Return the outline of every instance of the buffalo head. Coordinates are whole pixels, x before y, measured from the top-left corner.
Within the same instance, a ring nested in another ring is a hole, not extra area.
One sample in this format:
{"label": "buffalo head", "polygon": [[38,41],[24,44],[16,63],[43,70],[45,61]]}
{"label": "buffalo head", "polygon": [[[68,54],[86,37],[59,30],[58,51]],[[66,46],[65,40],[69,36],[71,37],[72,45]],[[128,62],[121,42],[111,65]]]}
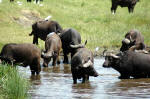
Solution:
{"label": "buffalo head", "polygon": [[107,68],[111,67],[115,68],[115,66],[118,66],[121,58],[120,55],[121,54],[123,53],[116,54],[118,55],[115,54],[106,52],[105,54],[103,51],[103,55],[105,58],[105,60],[103,64],[103,67]]}

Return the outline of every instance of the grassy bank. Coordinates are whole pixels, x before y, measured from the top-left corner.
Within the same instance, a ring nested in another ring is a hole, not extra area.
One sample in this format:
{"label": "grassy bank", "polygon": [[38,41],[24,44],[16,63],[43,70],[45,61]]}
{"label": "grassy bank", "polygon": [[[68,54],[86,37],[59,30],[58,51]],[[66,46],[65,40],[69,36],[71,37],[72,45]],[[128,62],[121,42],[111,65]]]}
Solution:
{"label": "grassy bank", "polygon": [[0,65],[0,99],[26,99],[28,96],[27,92],[29,87],[29,81],[28,83],[27,79],[23,78],[23,75],[20,74],[16,68],[13,68],[7,65]]}
{"label": "grassy bank", "polygon": [[[140,2],[135,6],[135,10],[133,14],[129,14],[127,8],[122,8],[118,7],[116,15],[112,15],[110,12],[111,3],[110,0],[44,0],[43,5],[45,6],[40,6],[33,3],[26,3],[26,0],[18,0],[24,3],[21,6],[16,3],[17,1],[13,3],[10,3],[9,0],[3,0],[3,1],[0,5],[0,38],[1,36],[0,43],[0,49],[3,44],[11,42],[22,43],[27,42],[32,43],[32,37],[27,36],[31,31],[31,24],[36,21],[39,17],[44,18],[48,16],[49,15],[51,15],[53,20],[57,20],[61,25],[64,29],[70,27],[74,28],[81,33],[83,43],[86,39],[88,40],[87,47],[93,50],[98,46],[101,47],[120,47],[121,43],[121,41],[124,37],[125,33],[131,29],[137,29],[141,31],[145,38],[145,43],[150,46],[149,36],[150,38],[150,17],[149,19],[150,14],[149,10],[150,8],[150,4],[149,0],[140,0]],[[44,46],[44,42],[40,40],[40,44],[39,47],[43,48]]]}

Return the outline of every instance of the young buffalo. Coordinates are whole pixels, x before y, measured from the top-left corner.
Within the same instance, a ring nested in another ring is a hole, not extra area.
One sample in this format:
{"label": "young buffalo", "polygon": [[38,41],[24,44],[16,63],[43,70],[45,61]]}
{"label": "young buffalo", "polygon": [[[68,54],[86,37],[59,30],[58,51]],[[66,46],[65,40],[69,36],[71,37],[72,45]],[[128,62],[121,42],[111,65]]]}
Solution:
{"label": "young buffalo", "polygon": [[61,39],[60,38],[57,34],[53,32],[54,33],[50,33],[49,36],[48,34],[45,42],[45,51],[46,49],[45,53],[42,53],[42,58],[44,58],[44,61],[43,66],[46,67],[47,67],[49,62],[50,62],[51,58],[53,58],[53,62],[52,65],[55,66],[56,64],[56,60],[58,64],[59,62],[60,64],[59,58],[60,50],[62,46]]}

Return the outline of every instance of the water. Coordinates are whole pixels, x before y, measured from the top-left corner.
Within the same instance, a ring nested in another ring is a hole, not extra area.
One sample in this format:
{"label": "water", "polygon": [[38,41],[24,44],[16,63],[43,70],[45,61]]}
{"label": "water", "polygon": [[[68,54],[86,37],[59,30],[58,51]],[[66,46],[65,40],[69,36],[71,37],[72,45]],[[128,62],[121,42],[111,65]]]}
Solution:
{"label": "water", "polygon": [[94,65],[97,71],[100,75],[99,77],[90,77],[90,81],[85,83],[86,84],[82,84],[80,80],[78,80],[78,84],[73,84],[72,76],[71,73],[70,68],[70,64],[61,64],[58,66],[54,67],[50,65],[48,68],[42,68],[42,70],[40,74],[40,76],[31,76],[30,73],[30,69],[28,68],[19,67],[20,71],[25,72],[27,76],[30,80],[32,85],[30,91],[28,92],[32,95],[32,99],[137,99],[150,98],[150,79],[130,79],[122,80],[118,79],[119,73],[113,69],[109,68],[103,68],[102,65],[104,61],[104,59],[99,58],[95,58],[94,61]]}

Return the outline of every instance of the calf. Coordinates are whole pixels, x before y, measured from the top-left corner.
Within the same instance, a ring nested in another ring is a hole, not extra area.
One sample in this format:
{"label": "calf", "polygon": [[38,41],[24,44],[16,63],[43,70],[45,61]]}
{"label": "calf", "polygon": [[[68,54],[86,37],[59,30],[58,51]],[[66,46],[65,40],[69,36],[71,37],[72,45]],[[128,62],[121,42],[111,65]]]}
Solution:
{"label": "calf", "polygon": [[53,58],[53,62],[52,65],[55,66],[56,64],[56,60],[58,64],[59,62],[60,64],[59,58],[60,50],[62,46],[61,40],[59,36],[55,33],[53,33],[55,32],[51,33],[48,35],[47,36],[45,43],[45,51],[46,49],[45,53],[42,54],[42,58],[44,58],[44,61],[43,66],[46,67],[47,67],[49,62],[50,62],[51,58]]}
{"label": "calf", "polygon": [[128,7],[128,9],[129,13],[133,13],[134,8],[136,4],[139,0],[111,0],[112,4],[111,11],[114,15],[116,12],[116,10],[118,5],[122,7]]}
{"label": "calf", "polygon": [[124,51],[129,50],[133,51],[136,50],[144,50],[145,49],[144,38],[142,34],[140,34],[142,33],[137,30],[131,30],[125,35],[125,39],[123,40],[122,41],[122,45],[120,49],[120,51]]}
{"label": "calf", "polygon": [[30,44],[15,44],[12,43],[4,45],[0,54],[0,58],[3,62],[4,61],[8,63],[22,63],[25,67],[29,65],[30,67],[31,72],[34,76],[35,72],[37,74],[39,74],[41,70],[40,63],[41,52],[40,49],[35,46],[36,45]]}
{"label": "calf", "polygon": [[92,76],[97,77],[98,75],[98,74],[94,68],[93,65],[94,64],[93,57],[93,53],[86,48],[79,48],[77,52],[72,58],[71,63],[71,68],[73,80],[74,85],[75,84],[77,83],[77,79],[81,79],[81,78],[83,79],[82,82],[83,83],[88,80],[89,80],[89,76]]}
{"label": "calf", "polygon": [[119,54],[114,54],[110,53],[105,56],[105,62],[103,63],[103,67],[111,67],[118,71],[120,73],[120,77],[118,78],[122,79],[126,79],[131,77],[138,78],[143,78],[150,77],[150,55],[136,52],[132,51],[124,51],[126,52],[117,53]]}

